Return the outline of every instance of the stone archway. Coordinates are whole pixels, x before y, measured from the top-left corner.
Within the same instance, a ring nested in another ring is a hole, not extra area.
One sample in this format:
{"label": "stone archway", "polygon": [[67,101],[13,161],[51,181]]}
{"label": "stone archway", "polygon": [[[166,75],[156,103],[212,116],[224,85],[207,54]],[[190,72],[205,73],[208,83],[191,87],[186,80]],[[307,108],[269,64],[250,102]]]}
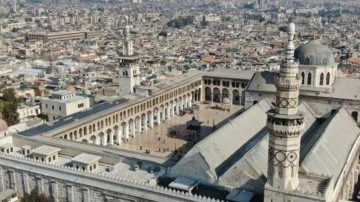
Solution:
{"label": "stone archway", "polygon": [[93,134],[90,138],[91,142],[94,144],[100,144],[96,141],[97,139],[98,138],[94,135]]}
{"label": "stone archway", "polygon": [[113,145],[114,141],[113,135],[114,135],[111,129],[107,129],[105,139],[106,144],[110,144]]}
{"label": "stone archway", "polygon": [[241,99],[239,91],[236,89],[234,91],[233,89],[232,95],[233,93],[233,97],[232,100],[233,104],[241,104]]}
{"label": "stone archway", "polygon": [[227,88],[223,88],[222,91],[222,100],[221,101],[225,100],[223,99],[225,98],[229,98],[230,100],[229,90]]}
{"label": "stone archway", "polygon": [[205,90],[205,100],[208,101],[212,101],[212,92],[210,87],[206,87]]}
{"label": "stone archway", "polygon": [[213,101],[216,102],[220,102],[221,98],[220,95],[221,97],[220,89],[218,88],[214,88],[213,91]]}

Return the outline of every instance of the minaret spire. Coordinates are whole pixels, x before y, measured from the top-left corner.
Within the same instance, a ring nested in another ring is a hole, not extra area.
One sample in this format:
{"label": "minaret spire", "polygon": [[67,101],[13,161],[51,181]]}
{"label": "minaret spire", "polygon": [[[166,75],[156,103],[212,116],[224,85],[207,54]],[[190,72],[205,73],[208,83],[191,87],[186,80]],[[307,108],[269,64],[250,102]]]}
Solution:
{"label": "minaret spire", "polygon": [[126,56],[132,56],[134,53],[133,47],[133,43],[131,39],[129,38],[131,37],[130,32],[130,26],[128,25],[126,25],[123,31],[124,38],[123,47],[123,55]]}
{"label": "minaret spire", "polygon": [[[300,78],[298,75],[298,65],[294,60],[294,52],[295,48],[293,42],[295,34],[295,26],[293,22],[288,25],[288,44],[286,47],[286,60],[281,66],[279,75],[275,78],[275,84],[277,89],[276,98],[276,107],[268,112],[267,126],[269,133],[268,169],[266,191],[271,191],[276,190],[276,192],[288,191],[292,191],[296,189],[298,185],[299,153],[300,155],[300,133],[304,126],[303,115],[298,112],[299,89],[301,84]],[[273,194],[274,198],[264,199],[266,201],[280,201]]]}

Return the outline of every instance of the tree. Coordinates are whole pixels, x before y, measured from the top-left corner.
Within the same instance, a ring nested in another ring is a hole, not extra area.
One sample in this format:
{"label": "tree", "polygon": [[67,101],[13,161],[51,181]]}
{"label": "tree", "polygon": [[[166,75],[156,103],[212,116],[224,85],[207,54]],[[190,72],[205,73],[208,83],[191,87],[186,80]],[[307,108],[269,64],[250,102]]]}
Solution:
{"label": "tree", "polygon": [[51,202],[52,200],[44,194],[43,193],[39,193],[38,189],[36,188],[32,190],[30,194],[26,193],[25,192],[23,199],[22,197],[21,202]]}
{"label": "tree", "polygon": [[18,123],[18,117],[17,108],[20,101],[20,99],[16,98],[15,95],[14,89],[10,88],[11,89],[4,89],[3,92],[3,96],[1,102],[2,110],[1,112],[3,116],[3,118],[7,123],[10,126]]}

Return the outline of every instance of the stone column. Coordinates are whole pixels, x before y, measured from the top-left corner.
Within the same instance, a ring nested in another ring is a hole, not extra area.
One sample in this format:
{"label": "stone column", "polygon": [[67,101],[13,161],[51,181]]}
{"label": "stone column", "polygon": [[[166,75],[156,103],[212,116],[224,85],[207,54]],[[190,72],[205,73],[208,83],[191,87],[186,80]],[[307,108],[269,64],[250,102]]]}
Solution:
{"label": "stone column", "polygon": [[131,134],[134,138],[135,136],[135,121],[133,121],[130,127],[131,127],[132,131],[131,129]]}
{"label": "stone column", "polygon": [[22,173],[24,188],[23,186],[24,190],[23,189],[24,193],[26,193],[30,194],[31,190],[29,184],[29,177],[27,173],[25,172]]}
{"label": "stone column", "polygon": [[124,129],[125,134],[123,135],[125,135],[125,139],[128,140],[129,138],[129,125],[127,122],[124,127],[125,131]]}
{"label": "stone column", "polygon": [[157,113],[157,124],[160,125],[161,123],[160,114],[160,110],[158,110]]}
{"label": "stone column", "polygon": [[101,144],[102,146],[106,146],[107,144],[107,140],[106,142],[107,137],[106,136],[108,135],[104,134],[101,136]]}
{"label": "stone column", "polygon": [[143,124],[143,130],[146,131],[147,131],[148,127],[148,114],[145,114]]}
{"label": "stone column", "polygon": [[140,116],[138,120],[138,132],[141,133],[142,131],[142,117]]}
{"label": "stone column", "polygon": [[192,98],[193,100],[192,94],[190,94],[189,101],[189,107],[192,107]]}
{"label": "stone column", "polygon": [[170,103],[169,106],[169,118],[173,117],[174,115],[174,107],[173,103]]}
{"label": "stone column", "polygon": [[223,101],[223,96],[222,98],[223,94],[221,92],[219,97],[220,103]]}
{"label": "stone column", "polygon": [[53,198],[55,202],[58,202],[59,200],[59,196],[58,185],[56,181],[52,180],[53,181],[50,181],[51,190],[52,192],[50,194]]}
{"label": "stone column", "polygon": [[184,102],[184,99],[181,99],[180,104],[179,110],[183,110],[184,103],[183,105]]}
{"label": "stone column", "polygon": [[200,95],[199,101],[201,102],[205,100],[205,90],[201,90],[200,88],[199,93],[199,97]]}
{"label": "stone column", "polygon": [[166,108],[166,119],[169,120],[170,118],[170,103]]}
{"label": "stone column", "polygon": [[123,131],[122,126],[119,126],[118,130],[116,132],[117,138],[117,142],[118,140],[119,146],[122,142],[122,129]]}
{"label": "stone column", "polygon": [[95,143],[96,145],[100,145],[100,137],[98,136],[96,136]]}
{"label": "stone column", "polygon": [[166,109],[164,106],[162,109],[162,115],[161,120],[166,120],[165,113]]}
{"label": "stone column", "polygon": [[112,145],[114,144],[114,135],[116,134],[111,132],[109,135],[110,141],[109,139],[109,144]]}
{"label": "stone column", "polygon": [[82,188],[81,191],[82,191],[83,201],[85,202],[89,202],[90,200],[90,194],[89,189],[85,188]]}
{"label": "stone column", "polygon": [[231,106],[233,103],[233,96],[230,92],[229,94],[229,98]]}
{"label": "stone column", "polygon": [[67,186],[66,184],[66,191],[67,201],[70,202],[74,202],[73,191],[73,186],[68,184]]}
{"label": "stone column", "polygon": [[151,113],[146,115],[149,116],[149,127],[152,128],[154,127],[154,119],[153,115],[154,117],[153,113],[154,112]]}

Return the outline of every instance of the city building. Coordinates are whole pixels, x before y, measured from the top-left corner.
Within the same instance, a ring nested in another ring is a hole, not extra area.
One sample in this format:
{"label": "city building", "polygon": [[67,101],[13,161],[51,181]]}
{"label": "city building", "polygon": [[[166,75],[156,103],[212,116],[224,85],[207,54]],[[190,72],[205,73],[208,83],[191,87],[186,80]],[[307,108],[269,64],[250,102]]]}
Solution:
{"label": "city building", "polygon": [[53,92],[51,96],[47,98],[42,98],[41,100],[41,104],[42,114],[44,114],[48,116],[49,121],[52,121],[58,119],[58,118],[67,116],[75,113],[81,111],[88,109],[91,105],[91,98],[87,96],[82,95],[72,92],[64,90],[60,91]]}

